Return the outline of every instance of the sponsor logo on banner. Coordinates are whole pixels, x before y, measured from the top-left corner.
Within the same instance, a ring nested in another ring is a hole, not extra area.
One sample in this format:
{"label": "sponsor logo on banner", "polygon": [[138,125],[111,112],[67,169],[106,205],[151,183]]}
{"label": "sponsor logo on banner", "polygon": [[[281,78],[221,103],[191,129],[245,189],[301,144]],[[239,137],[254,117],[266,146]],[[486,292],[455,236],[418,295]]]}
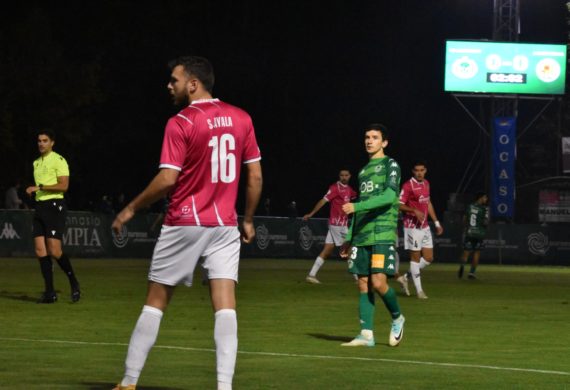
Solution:
{"label": "sponsor logo on banner", "polygon": [[548,236],[547,236],[541,232],[537,233],[532,233],[527,237],[528,243],[528,247],[530,252],[536,255],[545,255],[548,251],[550,249],[549,240]]}
{"label": "sponsor logo on banner", "polygon": [[147,232],[135,231],[128,231],[127,226],[123,225],[120,233],[118,236],[112,229],[113,244],[118,248],[122,248],[126,246],[128,242],[139,243],[143,243],[150,242],[154,243],[156,240],[155,238],[149,237]]}
{"label": "sponsor logo on banner", "polygon": [[17,232],[14,228],[12,224],[8,222],[5,222],[1,233],[0,234],[0,239],[7,239],[11,240],[16,239],[20,239],[20,237]]}
{"label": "sponsor logo on banner", "polygon": [[491,212],[494,217],[505,217],[512,218],[514,214],[515,182],[516,136],[516,118],[512,117],[497,118],[493,120],[493,128],[492,153],[493,159],[492,163],[491,186]]}
{"label": "sponsor logo on banner", "polygon": [[313,234],[311,230],[308,226],[304,226],[300,228],[299,233],[299,239],[301,248],[308,251],[311,247],[313,243],[314,239],[313,238]]}
{"label": "sponsor logo on banner", "polygon": [[260,250],[264,250],[268,247],[270,242],[269,237],[269,231],[265,225],[260,225],[256,227],[256,239],[257,245]]}
{"label": "sponsor logo on banner", "polygon": [[94,247],[101,248],[102,244],[99,235],[98,228],[101,224],[101,220],[99,216],[86,214],[87,215],[82,215],[66,216],[66,224],[67,228],[63,234],[62,241],[65,246],[79,247],[94,248]]}
{"label": "sponsor logo on banner", "polygon": [[114,245],[118,248],[122,248],[126,246],[128,242],[128,230],[126,226],[127,225],[123,225],[119,234],[116,234],[114,230],[112,230],[112,237]]}

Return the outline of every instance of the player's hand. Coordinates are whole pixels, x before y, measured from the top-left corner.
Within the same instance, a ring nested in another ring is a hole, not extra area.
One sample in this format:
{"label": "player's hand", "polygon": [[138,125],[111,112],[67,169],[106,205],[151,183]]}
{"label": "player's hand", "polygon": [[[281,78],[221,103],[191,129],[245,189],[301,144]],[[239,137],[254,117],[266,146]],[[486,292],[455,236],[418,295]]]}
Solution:
{"label": "player's hand", "polygon": [[303,216],[303,220],[305,221],[309,220],[312,216],[311,214],[306,214]]}
{"label": "player's hand", "polygon": [[414,214],[419,221],[423,222],[425,218],[425,214],[421,211],[417,209],[414,209]]}
{"label": "player's hand", "polygon": [[254,226],[253,221],[243,221],[242,223],[241,238],[244,243],[248,244],[252,242],[255,236],[255,230]]}
{"label": "player's hand", "polygon": [[340,253],[341,258],[346,259],[348,258],[350,251],[351,244],[347,242],[346,242],[342,244],[339,250],[339,255]]}
{"label": "player's hand", "polygon": [[436,227],[436,235],[438,235],[438,236],[442,235],[444,230],[442,226],[438,226],[440,227]]}
{"label": "player's hand", "polygon": [[133,217],[135,213],[134,209],[130,206],[127,206],[118,214],[112,224],[112,230],[116,233],[114,234],[120,235],[123,225],[129,221]]}
{"label": "player's hand", "polygon": [[345,203],[342,207],[343,213],[344,211],[346,215],[354,213],[354,204],[352,203]]}
{"label": "player's hand", "polygon": [[33,193],[39,190],[39,187],[35,186],[30,186],[26,188],[26,191],[27,195],[32,196]]}

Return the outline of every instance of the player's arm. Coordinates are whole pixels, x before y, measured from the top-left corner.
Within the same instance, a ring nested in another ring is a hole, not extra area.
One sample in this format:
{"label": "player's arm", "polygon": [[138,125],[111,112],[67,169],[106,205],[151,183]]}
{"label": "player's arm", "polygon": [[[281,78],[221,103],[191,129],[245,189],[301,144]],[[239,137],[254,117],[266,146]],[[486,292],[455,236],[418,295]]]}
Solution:
{"label": "player's arm", "polygon": [[319,200],[311,211],[303,216],[303,220],[307,220],[312,217],[316,213],[328,202],[325,198],[323,198]]}
{"label": "player's arm", "polygon": [[343,207],[343,211],[348,214],[356,212],[373,210],[382,207],[392,204],[397,198],[396,191],[390,187],[386,187],[379,195],[373,196],[368,200],[354,203],[346,203]]}
{"label": "player's arm", "polygon": [[348,258],[350,250],[353,232],[353,228],[355,221],[356,217],[352,217],[354,218],[351,218],[350,226],[348,228],[344,243],[340,247],[339,251],[340,257],[344,259]]}
{"label": "player's arm", "polygon": [[425,217],[424,213],[420,210],[415,208],[413,208],[403,203],[400,203],[399,210],[403,212],[414,214],[419,221],[424,221]]}
{"label": "player's arm", "polygon": [[249,163],[245,164],[247,172],[246,175],[246,199],[245,210],[242,225],[242,238],[243,242],[248,243],[252,242],[252,241],[255,236],[255,231],[253,223],[253,219],[262,191],[262,174],[261,165],[259,161]]}
{"label": "player's arm", "polygon": [[57,176],[57,183],[52,185],[46,185],[40,184],[36,186],[31,186],[26,189],[26,194],[30,195],[34,192],[41,190],[51,192],[66,192],[69,187],[69,176]]}
{"label": "player's arm", "polygon": [[433,221],[436,229],[436,234],[440,236],[443,232],[443,228],[439,222],[436,215],[435,210],[431,202],[432,201],[429,201],[428,208],[428,213],[429,215]]}
{"label": "player's arm", "polygon": [[178,170],[167,168],[162,168],[145,189],[122,210],[116,217],[112,225],[112,229],[117,233],[119,233],[123,225],[131,219],[137,211],[150,205],[167,195],[176,183],[179,174]]}

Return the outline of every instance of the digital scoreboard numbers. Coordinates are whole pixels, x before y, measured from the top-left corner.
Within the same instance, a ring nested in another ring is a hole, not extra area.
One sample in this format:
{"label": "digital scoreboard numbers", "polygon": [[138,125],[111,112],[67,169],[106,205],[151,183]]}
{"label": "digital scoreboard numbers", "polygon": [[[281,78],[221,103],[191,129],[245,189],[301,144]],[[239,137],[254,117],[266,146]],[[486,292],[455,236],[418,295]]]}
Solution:
{"label": "digital scoreboard numbers", "polygon": [[479,41],[446,41],[445,91],[454,92],[532,94],[565,94],[566,56],[567,49],[565,45],[545,44],[508,43]]}

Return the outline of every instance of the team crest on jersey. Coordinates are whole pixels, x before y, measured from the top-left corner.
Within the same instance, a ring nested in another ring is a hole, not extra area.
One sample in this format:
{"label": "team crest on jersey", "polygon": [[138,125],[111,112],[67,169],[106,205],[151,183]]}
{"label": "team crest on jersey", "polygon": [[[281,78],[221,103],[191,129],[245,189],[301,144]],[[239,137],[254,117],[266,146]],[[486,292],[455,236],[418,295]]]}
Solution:
{"label": "team crest on jersey", "polygon": [[383,166],[381,165],[377,165],[375,168],[375,172],[380,172],[382,170]]}
{"label": "team crest on jersey", "polygon": [[182,214],[188,214],[190,210],[188,206],[183,206],[181,210]]}

